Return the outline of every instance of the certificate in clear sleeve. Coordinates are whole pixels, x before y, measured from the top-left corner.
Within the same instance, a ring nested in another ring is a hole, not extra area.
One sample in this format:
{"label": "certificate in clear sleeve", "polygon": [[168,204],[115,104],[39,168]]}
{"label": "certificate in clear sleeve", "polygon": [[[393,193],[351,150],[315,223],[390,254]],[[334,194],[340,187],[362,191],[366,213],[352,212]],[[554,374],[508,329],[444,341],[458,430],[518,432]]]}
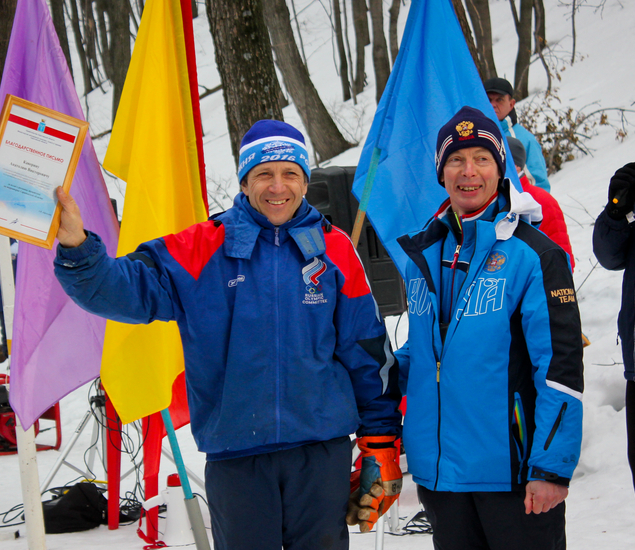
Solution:
{"label": "certificate in clear sleeve", "polygon": [[69,191],[88,129],[88,123],[61,113],[11,95],[7,95],[0,116],[0,234],[45,248],[51,249],[60,224],[61,208],[58,204],[55,189],[60,186]]}

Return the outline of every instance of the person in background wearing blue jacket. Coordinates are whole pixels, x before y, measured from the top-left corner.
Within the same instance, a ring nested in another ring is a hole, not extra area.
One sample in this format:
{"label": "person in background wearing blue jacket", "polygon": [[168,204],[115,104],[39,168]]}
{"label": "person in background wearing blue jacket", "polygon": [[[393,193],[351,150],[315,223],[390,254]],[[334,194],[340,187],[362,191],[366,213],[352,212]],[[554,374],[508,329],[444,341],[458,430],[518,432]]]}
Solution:
{"label": "person in background wearing blue jacket", "polygon": [[[351,457],[350,434],[356,432],[364,460],[361,478],[379,501],[393,502],[401,488],[401,474],[393,448],[401,427],[398,370],[384,325],[361,264],[348,235],[330,224],[304,198],[311,173],[303,135],[285,122],[265,120],[255,123],[242,139],[238,176],[241,188],[232,208],[182,232],[141,244],[134,253],[115,259],[108,257],[100,237],[85,230],[77,204],[59,188],[57,194],[63,208],[54,270],[65,291],[85,310],[120,322],[141,323],[176,320],[182,337],[192,432],[199,450],[206,453],[206,486],[215,550],[348,549],[348,529],[345,521],[350,491]],[[378,512],[366,508],[366,518]]]}
{"label": "person in background wearing blue jacket", "polygon": [[593,247],[595,256],[603,267],[610,270],[624,270],[622,289],[621,307],[618,318],[618,333],[621,340],[626,382],[626,396],[625,400],[627,427],[627,455],[635,486],[635,325],[635,213],[635,163],[631,162],[617,170],[610,181],[608,192],[608,203],[596,221],[593,233]]}
{"label": "person in background wearing blue jacket", "polygon": [[526,161],[525,172],[531,183],[549,192],[551,188],[549,184],[546,164],[541,147],[534,135],[518,123],[515,108],[516,101],[513,97],[514,91],[510,82],[505,79],[496,77],[484,81],[484,88],[506,136],[515,138],[520,140],[526,150]]}
{"label": "person in background wearing blue jacket", "polygon": [[564,501],[581,449],[583,372],[580,320],[571,272],[565,252],[531,224],[541,220],[540,206],[526,193],[519,193],[505,176],[506,158],[503,137],[497,124],[475,108],[464,107],[439,130],[436,153],[437,178],[450,196],[421,232],[398,239],[408,257],[405,280],[407,289],[409,324],[408,342],[396,352],[400,365],[403,390],[409,400],[403,435],[409,470],[432,525],[435,549],[448,550],[560,550],[566,547]]}

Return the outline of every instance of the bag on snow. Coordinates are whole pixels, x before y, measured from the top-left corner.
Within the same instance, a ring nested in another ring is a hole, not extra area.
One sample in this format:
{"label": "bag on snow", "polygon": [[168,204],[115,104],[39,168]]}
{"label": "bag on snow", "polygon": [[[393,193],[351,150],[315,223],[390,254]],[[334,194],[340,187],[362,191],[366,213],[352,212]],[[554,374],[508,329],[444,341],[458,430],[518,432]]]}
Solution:
{"label": "bag on snow", "polygon": [[107,500],[100,491],[95,484],[83,482],[75,484],[59,497],[43,502],[43,509],[45,528],[45,533],[52,534],[86,531],[102,524],[107,524]]}

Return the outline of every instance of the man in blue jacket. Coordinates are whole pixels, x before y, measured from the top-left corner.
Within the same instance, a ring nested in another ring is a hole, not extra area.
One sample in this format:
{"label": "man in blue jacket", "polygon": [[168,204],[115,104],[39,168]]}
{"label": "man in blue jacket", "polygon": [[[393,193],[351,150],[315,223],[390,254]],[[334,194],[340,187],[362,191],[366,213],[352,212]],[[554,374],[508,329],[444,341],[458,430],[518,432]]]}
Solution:
{"label": "man in blue jacket", "polygon": [[54,271],[67,293],[82,307],[98,315],[129,323],[177,320],[183,344],[191,428],[199,450],[206,453],[206,489],[211,516],[216,550],[348,549],[348,532],[345,519],[350,488],[351,446],[349,434],[356,432],[366,460],[362,475],[380,499],[394,500],[401,489],[401,473],[395,461],[380,460],[400,433],[398,370],[383,323],[359,259],[347,235],[331,225],[304,198],[310,176],[308,155],[302,134],[284,121],[259,121],[243,136],[238,174],[241,189],[231,209],[176,235],[170,235],[142,244],[134,253],[115,259],[108,257],[99,236],[85,230],[76,202],[58,188],[58,197],[63,207]]}
{"label": "man in blue jacket", "polygon": [[505,79],[496,77],[485,81],[484,86],[489,99],[506,136],[518,138],[526,149],[526,166],[523,167],[530,181],[537,186],[549,192],[551,188],[548,179],[546,163],[540,145],[533,134],[517,122],[517,115],[515,109],[516,100],[513,98],[514,92],[512,85]]}
{"label": "man in blue jacket", "polygon": [[398,239],[409,258],[406,269],[409,322],[409,342],[396,352],[408,401],[403,437],[410,472],[418,486],[418,493],[432,523],[435,548],[447,550],[485,549],[496,550],[541,550],[565,548],[565,505],[569,482],[579,458],[582,430],[583,365],[579,312],[566,253],[531,224],[541,220],[540,206],[526,193],[519,193],[505,177],[506,154],[499,126],[476,109],[464,107],[438,133],[436,156],[437,176],[450,196],[421,232]]}

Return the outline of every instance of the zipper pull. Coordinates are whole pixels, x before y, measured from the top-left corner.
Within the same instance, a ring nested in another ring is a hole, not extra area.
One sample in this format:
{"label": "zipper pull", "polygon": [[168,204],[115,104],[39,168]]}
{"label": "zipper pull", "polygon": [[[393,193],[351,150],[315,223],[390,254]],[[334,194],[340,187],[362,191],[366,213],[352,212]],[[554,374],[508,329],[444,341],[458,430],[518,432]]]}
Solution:
{"label": "zipper pull", "polygon": [[453,262],[451,266],[451,269],[454,269],[458,261],[459,254],[461,247],[460,243],[459,245],[458,243],[454,254]]}
{"label": "zipper pull", "polygon": [[279,247],[280,246],[279,237],[279,227],[276,226],[275,229],[275,245]]}
{"label": "zipper pull", "polygon": [[438,384],[440,381],[440,362],[437,362],[437,366],[436,364],[437,369],[436,380]]}

